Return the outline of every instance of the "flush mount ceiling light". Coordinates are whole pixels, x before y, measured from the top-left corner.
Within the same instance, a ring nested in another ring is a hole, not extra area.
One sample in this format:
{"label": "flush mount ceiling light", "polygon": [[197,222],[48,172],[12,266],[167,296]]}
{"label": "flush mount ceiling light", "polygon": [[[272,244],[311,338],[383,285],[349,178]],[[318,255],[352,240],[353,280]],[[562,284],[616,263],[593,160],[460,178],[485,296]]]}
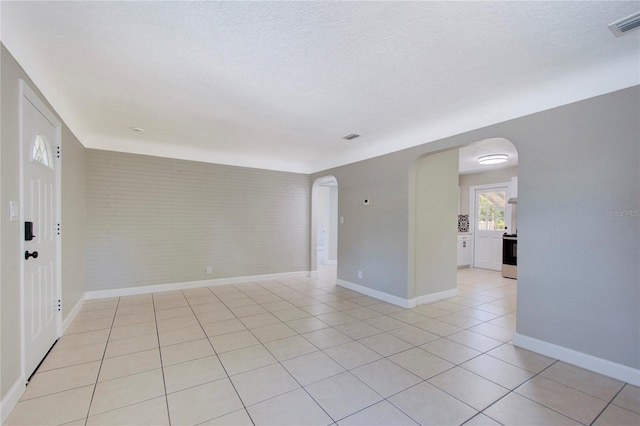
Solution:
{"label": "flush mount ceiling light", "polygon": [[137,127],[131,127],[130,129],[135,132],[142,133],[144,132],[144,129]]}
{"label": "flush mount ceiling light", "polygon": [[351,140],[356,138],[360,136],[360,135],[353,133],[352,133],[342,137],[346,140]]}
{"label": "flush mount ceiling light", "polygon": [[498,164],[506,162],[508,158],[508,154],[490,154],[492,155],[487,155],[479,157],[478,160],[481,165],[491,165]]}

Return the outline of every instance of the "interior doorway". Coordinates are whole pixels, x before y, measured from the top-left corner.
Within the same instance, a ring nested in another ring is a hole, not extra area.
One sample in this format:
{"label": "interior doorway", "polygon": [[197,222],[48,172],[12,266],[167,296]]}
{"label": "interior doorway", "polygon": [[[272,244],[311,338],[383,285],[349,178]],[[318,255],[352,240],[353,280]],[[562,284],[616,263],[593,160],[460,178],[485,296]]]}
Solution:
{"label": "interior doorway", "polygon": [[[472,267],[497,271],[502,271],[503,234],[516,232],[515,204],[517,200],[518,152],[511,140],[499,137],[482,140],[460,148],[459,169],[459,188],[460,196],[458,212],[459,268]],[[460,244],[460,240],[467,245]]]}
{"label": "interior doorway", "polygon": [[338,250],[338,182],[334,176],[327,176],[318,179],[314,182],[312,190],[312,209],[311,262],[312,272],[318,273],[320,271],[328,272],[337,268]]}

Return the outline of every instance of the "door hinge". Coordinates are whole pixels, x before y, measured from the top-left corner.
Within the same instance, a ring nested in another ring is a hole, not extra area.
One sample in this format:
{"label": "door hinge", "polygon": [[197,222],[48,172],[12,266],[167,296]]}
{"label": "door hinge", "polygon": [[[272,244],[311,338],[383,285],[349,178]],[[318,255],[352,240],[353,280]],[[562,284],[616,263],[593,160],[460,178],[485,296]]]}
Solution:
{"label": "door hinge", "polygon": [[57,158],[61,158],[61,147],[59,146],[56,147],[56,152]]}
{"label": "door hinge", "polygon": [[61,225],[59,222],[56,227],[56,229],[57,235],[61,235]]}
{"label": "door hinge", "polygon": [[61,299],[58,299],[57,302],[57,309],[60,313],[61,309]]}

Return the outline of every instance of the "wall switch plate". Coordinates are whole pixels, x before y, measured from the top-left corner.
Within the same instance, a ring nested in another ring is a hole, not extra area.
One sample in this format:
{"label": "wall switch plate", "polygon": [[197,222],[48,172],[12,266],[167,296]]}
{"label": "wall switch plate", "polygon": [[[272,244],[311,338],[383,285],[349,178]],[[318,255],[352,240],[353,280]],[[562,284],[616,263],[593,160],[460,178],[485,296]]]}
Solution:
{"label": "wall switch plate", "polygon": [[19,213],[18,202],[16,201],[10,201],[9,204],[9,211],[10,209],[9,215],[10,221],[14,222],[19,220]]}
{"label": "wall switch plate", "polygon": [[340,224],[344,224],[344,216],[340,216]]}
{"label": "wall switch plate", "polygon": [[207,266],[206,269],[206,273],[208,274],[212,274],[212,266]]}
{"label": "wall switch plate", "polygon": [[362,271],[358,271],[358,279],[362,279],[363,275]]}

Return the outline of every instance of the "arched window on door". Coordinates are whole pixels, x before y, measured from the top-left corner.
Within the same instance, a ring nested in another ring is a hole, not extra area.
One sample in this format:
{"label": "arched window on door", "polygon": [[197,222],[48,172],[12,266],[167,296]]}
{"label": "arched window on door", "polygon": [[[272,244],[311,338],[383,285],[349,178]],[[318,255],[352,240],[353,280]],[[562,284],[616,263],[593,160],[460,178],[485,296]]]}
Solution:
{"label": "arched window on door", "polygon": [[41,164],[47,167],[51,168],[51,164],[49,152],[48,145],[44,138],[41,134],[38,134],[35,139],[32,152],[32,160]]}

